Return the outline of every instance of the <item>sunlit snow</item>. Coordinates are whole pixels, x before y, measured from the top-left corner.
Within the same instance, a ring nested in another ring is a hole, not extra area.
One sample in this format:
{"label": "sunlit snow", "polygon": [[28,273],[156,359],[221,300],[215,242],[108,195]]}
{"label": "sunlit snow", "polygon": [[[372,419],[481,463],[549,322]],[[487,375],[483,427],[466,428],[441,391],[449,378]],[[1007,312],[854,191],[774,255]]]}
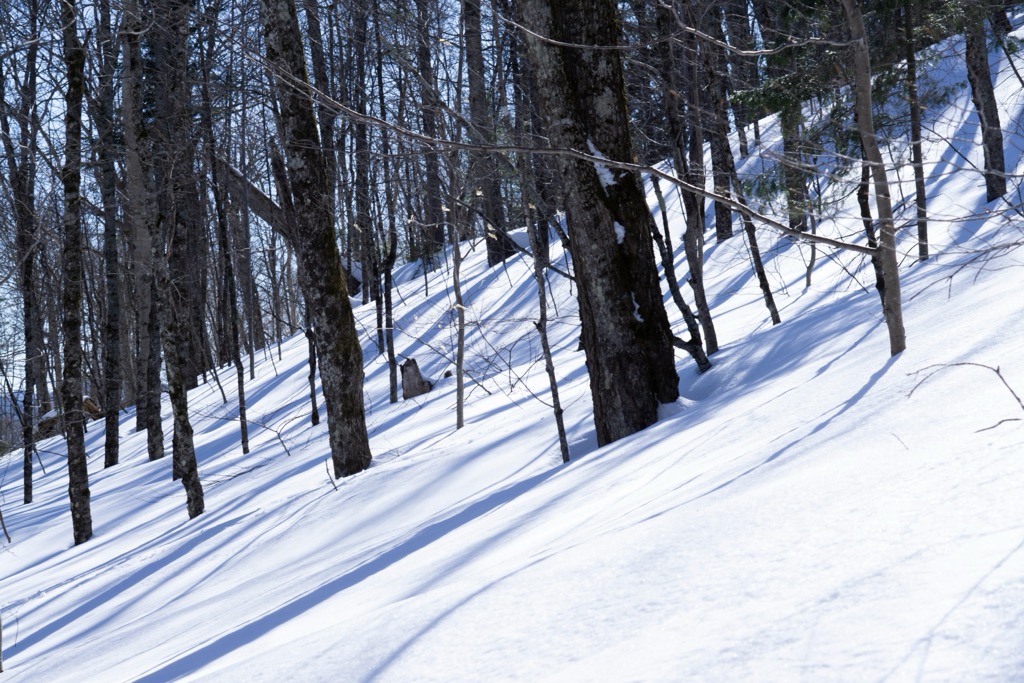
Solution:
{"label": "sunlit snow", "polygon": [[[870,267],[861,255],[820,248],[811,287],[803,284],[809,248],[765,231],[758,234],[783,324],[771,326],[741,236],[707,247],[706,275],[721,348],[704,376],[679,352],[680,401],[664,407],[657,425],[604,448],[597,449],[573,285],[551,272],[550,331],[573,462],[561,465],[538,336],[532,262],[519,255],[491,270],[480,242],[461,267],[468,325],[466,428],[455,431],[453,362],[456,334],[448,268],[431,274],[427,298],[415,264],[398,273],[396,340],[400,358],[414,357],[437,386],[424,396],[390,406],[386,365],[375,347],[373,305],[356,309],[364,346],[368,423],[375,460],[370,470],[333,484],[329,479],[326,425],[309,426],[306,341],[300,333],[256,357],[257,378],[246,385],[252,454],[240,454],[232,372],[220,372],[229,403],[211,383],[189,394],[207,512],[189,522],[180,483],[172,482],[170,458],[150,463],[131,410],[121,416],[122,465],[103,470],[103,426],[92,422],[88,441],[95,538],[72,547],[63,443],[53,438],[39,447],[46,473],[36,470],[36,503],[22,506],[19,456],[0,460],[0,504],[14,543],[0,545],[4,681],[569,681],[1007,681],[1024,679],[1024,407],[1023,220],[1002,201],[985,205],[982,175],[958,169],[981,163],[980,133],[968,90],[961,88],[951,105],[930,109],[928,159],[933,259],[916,265],[913,226],[900,231],[908,350],[892,359]],[[1007,142],[1007,167],[1020,174],[1024,95],[1003,54],[993,51]],[[676,246],[684,225],[674,189],[665,193]],[[903,166],[893,196],[913,198],[913,172]],[[951,84],[964,81],[961,59],[935,66]],[[846,234],[860,231],[855,197],[848,197]],[[665,299],[677,335],[686,331],[670,299]],[[776,124],[765,121],[765,145],[776,144]],[[552,262],[564,268],[567,259],[553,239]],[[164,401],[165,431],[170,451],[170,408]]]}

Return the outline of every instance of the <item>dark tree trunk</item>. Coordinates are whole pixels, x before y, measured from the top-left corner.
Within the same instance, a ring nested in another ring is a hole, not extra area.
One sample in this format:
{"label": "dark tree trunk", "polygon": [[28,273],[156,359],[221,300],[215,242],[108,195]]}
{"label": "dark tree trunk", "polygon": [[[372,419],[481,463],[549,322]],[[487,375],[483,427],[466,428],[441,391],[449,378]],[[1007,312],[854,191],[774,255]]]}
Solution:
{"label": "dark tree trunk", "polygon": [[203,120],[206,138],[206,147],[210,166],[211,188],[216,216],[216,236],[220,258],[223,282],[221,290],[221,308],[224,314],[225,335],[223,340],[227,346],[223,353],[234,365],[236,372],[239,418],[240,440],[243,454],[249,454],[248,425],[246,411],[245,386],[245,373],[240,353],[239,334],[239,318],[237,306],[237,290],[229,232],[227,209],[225,205],[225,195],[214,153],[214,138],[212,100],[210,90],[210,64],[213,54],[215,21],[211,21],[203,64],[202,98],[203,102]]}
{"label": "dark tree trunk", "polygon": [[[716,195],[730,199],[730,167],[734,165],[729,139],[729,131],[725,62],[721,48],[711,40],[703,40],[699,46],[703,66],[702,93],[702,102],[706,104],[705,110],[706,130],[709,139],[712,162],[713,187]],[[714,207],[716,240],[720,242],[733,236],[732,210],[728,202],[715,200]],[[712,39],[720,41],[724,39],[721,28],[721,15],[717,10],[709,8],[704,28]]]}
{"label": "dark tree trunk", "polygon": [[103,237],[103,250],[106,293],[106,313],[103,330],[103,375],[104,381],[102,402],[105,424],[104,467],[116,465],[119,459],[119,413],[121,402],[121,305],[119,279],[118,244],[119,234],[117,212],[116,185],[117,180],[112,143],[114,123],[114,82],[117,54],[109,0],[101,0],[98,4],[98,37],[99,85],[97,94],[90,104],[92,117],[96,124],[99,142],[97,151],[104,230]]}
{"label": "dark tree trunk", "polygon": [[917,219],[919,261],[928,260],[929,252],[927,217],[927,199],[922,150],[922,109],[918,95],[918,85],[915,35],[914,30],[916,0],[904,0],[903,14],[904,18],[904,36],[906,44],[906,78],[908,104],[910,112],[912,162],[915,181],[915,196]]}
{"label": "dark tree trunk", "polygon": [[203,489],[199,478],[188,407],[187,390],[195,370],[194,357],[199,330],[194,330],[193,306],[195,265],[192,261],[198,230],[198,193],[194,173],[194,142],[191,122],[193,112],[188,65],[189,20],[192,8],[188,0],[162,0],[154,5],[155,30],[151,34],[154,57],[161,68],[156,75],[155,98],[155,122],[154,159],[157,181],[157,239],[153,240],[160,253],[154,257],[162,300],[162,312],[168,385],[174,425],[172,443],[173,460],[172,477],[181,480],[185,491],[189,518],[195,518],[205,510]]}
{"label": "dark tree trunk", "polygon": [[[729,36],[729,44],[737,50],[750,52],[756,49],[755,38],[750,26],[750,19],[746,0],[727,0],[725,7],[725,20]],[[758,87],[759,81],[757,58],[731,51],[725,53],[730,64],[731,88],[732,93]],[[754,118],[746,105],[737,103],[732,104],[740,145],[740,155],[746,157],[749,153],[748,139],[745,133],[745,128]]]}
{"label": "dark tree trunk", "polygon": [[260,0],[268,62],[278,74],[276,81],[294,211],[294,246],[299,258],[299,275],[310,309],[320,362],[320,372],[327,411],[329,437],[335,474],[340,477],[356,473],[369,466],[371,458],[364,413],[362,352],[341,264],[330,207],[327,171],[311,100],[303,84],[307,83],[302,40],[293,0]]}
{"label": "dark tree trunk", "polygon": [[984,16],[978,13],[969,22],[966,28],[966,60],[968,77],[971,87],[972,99],[981,123],[985,167],[984,174],[988,202],[998,198],[1007,192],[1002,130],[990,72],[987,44],[984,28]]}
{"label": "dark tree trunk", "polygon": [[75,545],[88,541],[93,535],[84,433],[84,415],[82,407],[82,357],[81,336],[82,314],[83,247],[81,219],[81,142],[82,106],[84,91],[84,52],[78,36],[77,10],[73,0],[63,0],[61,7],[64,59],[67,72],[67,86],[65,100],[65,159],[61,174],[64,195],[63,238],[63,257],[64,273],[63,292],[64,378],[62,389],[64,423],[66,436],[70,503]]}
{"label": "dark tree trunk", "polygon": [[[675,155],[676,171],[692,186],[703,187],[705,183],[703,147],[703,135],[700,112],[703,104],[700,94],[700,76],[696,38],[687,33],[684,37],[686,49],[684,60],[687,78],[685,83],[687,131],[680,126],[673,130],[681,146]],[[682,239],[690,273],[689,282],[694,293],[696,314],[703,331],[706,354],[710,356],[718,351],[719,347],[703,280],[703,250],[705,223],[703,198],[692,192],[680,191],[686,217],[686,228]],[[666,51],[663,61],[662,70],[667,82],[675,82],[676,55],[674,51]],[[660,8],[658,20],[661,35],[666,39],[672,32],[673,19],[664,8]],[[666,99],[667,113],[671,120],[679,115],[679,101],[670,94]],[[696,23],[692,13],[686,17],[690,25]],[[688,12],[692,8],[688,2]]]}
{"label": "dark tree trunk", "polygon": [[307,327],[305,331],[305,335],[307,339],[308,357],[308,364],[309,368],[308,379],[311,407],[311,424],[314,426],[319,425],[320,419],[316,388],[317,366],[317,352],[315,330],[309,326],[310,320],[309,309],[307,304],[306,311],[306,321]]}
{"label": "dark tree trunk", "polygon": [[[363,301],[379,301],[379,263],[375,241],[376,232],[372,224],[370,173],[371,158],[368,127],[364,120],[357,120],[354,125],[355,178],[355,222],[362,273],[362,283]],[[353,39],[358,47],[358,53],[355,60],[355,82],[362,84],[366,82],[366,63],[368,16],[364,3],[358,2],[354,10]],[[359,87],[354,94],[356,108],[361,116],[365,116],[368,109],[367,87]],[[383,340],[379,339],[378,352],[383,353]]]}
{"label": "dark tree trunk", "polygon": [[786,190],[787,208],[790,229],[806,232],[808,226],[807,218],[808,198],[805,175],[802,168],[803,160],[803,148],[800,129],[803,119],[802,111],[799,104],[784,106],[779,115],[783,140],[783,152],[782,171]]}
{"label": "dark tree trunk", "polygon": [[[878,249],[878,242],[870,206],[870,167],[862,146],[861,178],[858,187],[857,196],[862,222],[869,245],[872,249]],[[885,278],[880,254],[876,251],[870,258],[875,275],[876,290],[880,297],[880,301],[884,306],[885,300]]]}
{"label": "dark tree trunk", "polygon": [[[38,53],[38,4],[32,0],[28,4],[29,25],[26,32],[31,37],[21,66],[21,84],[17,108],[0,116],[0,128],[7,165],[7,178],[13,203],[15,226],[15,242],[23,318],[24,388],[21,413],[23,460],[23,500],[26,505],[33,501],[33,476],[34,428],[37,416],[44,411],[37,409],[36,400],[42,393],[36,391],[38,383],[45,387],[45,377],[39,371],[42,354],[42,312],[37,299],[38,226],[36,216],[36,142],[38,135],[36,100]],[[0,59],[0,102],[7,102],[6,90],[9,80]]]}
{"label": "dark tree trunk", "polygon": [[654,189],[658,200],[664,231],[663,237],[655,226],[652,235],[660,253],[666,281],[674,302],[682,314],[690,336],[689,340],[674,339],[674,344],[691,355],[698,367],[699,372],[703,373],[712,366],[703,348],[701,338],[699,325],[695,316],[683,299],[675,272],[666,203],[657,178],[652,178]]}
{"label": "dark tree trunk", "polygon": [[[485,71],[482,45],[480,0],[463,0],[462,6],[464,27],[471,130],[470,140],[478,144],[491,144],[495,142],[494,128],[489,114],[484,81]],[[485,238],[489,265],[493,266],[503,261],[515,252],[514,246],[508,237],[498,169],[493,155],[485,153],[475,153],[472,158],[471,182],[479,192],[482,212],[485,222]]]}
{"label": "dark tree trunk", "polygon": [[[547,329],[547,296],[544,272],[548,261],[547,255],[542,253],[546,248],[539,238],[540,223],[534,221],[528,203],[525,212],[531,249],[534,255],[534,278],[538,288],[538,301],[539,317],[535,324],[540,338],[546,373],[548,377],[552,403],[552,410],[555,418],[562,463],[570,462],[570,452],[564,424],[563,414]],[[522,172],[525,177],[525,168]]]}
{"label": "dark tree trunk", "polygon": [[[384,182],[385,207],[388,228],[385,251],[382,267],[383,274],[384,334],[389,376],[389,402],[393,404],[398,402],[398,368],[394,340],[394,311],[392,298],[393,278],[393,270],[398,254],[398,240],[395,191],[391,181],[392,175],[390,140],[387,128],[381,128],[381,154]],[[385,99],[383,51],[380,36],[380,23],[376,4],[374,25],[376,34],[376,74],[381,118],[386,120],[387,110]]]}
{"label": "dark tree trunk", "polygon": [[[422,132],[427,138],[436,139],[438,135],[438,117],[440,106],[436,89],[436,80],[431,55],[431,21],[429,0],[415,0],[417,29],[416,63],[420,82]],[[428,151],[425,155],[424,213],[421,248],[423,261],[426,267],[432,269],[436,264],[435,259],[445,243],[446,236],[441,201],[441,178],[438,152]]]}
{"label": "dark tree trunk", "polygon": [[[147,451],[150,461],[164,457],[164,439],[162,405],[162,387],[161,374],[163,338],[160,322],[160,309],[158,285],[155,270],[148,279],[148,296],[151,303],[149,316],[146,325],[150,344],[145,371],[147,413],[145,423],[147,434]],[[154,239],[149,262],[155,265],[153,253],[160,245],[162,241]]]}
{"label": "dark tree trunk", "polygon": [[136,431],[146,430],[149,460],[158,460],[164,455],[160,384],[161,344],[154,267],[155,242],[152,225],[155,219],[152,191],[152,172],[153,162],[149,131],[143,116],[143,78],[144,64],[140,39],[144,24],[140,8],[134,0],[129,0],[125,6],[124,55],[122,99],[122,116],[125,140],[125,182],[127,199],[125,211],[131,233],[135,268],[135,293],[137,309]]}
{"label": "dark tree trunk", "polygon": [[[791,229],[803,232],[808,228],[807,216],[808,200],[805,174],[803,170],[803,143],[801,137],[801,127],[803,122],[802,105],[799,98],[790,98],[783,101],[779,113],[779,118],[783,142],[783,158],[781,164],[782,179],[786,192],[787,211]],[[781,51],[769,57],[767,71],[769,78],[784,83],[789,72],[794,71],[797,65],[797,57],[794,51],[786,49],[787,38],[793,27],[787,26],[782,15],[786,8],[785,4],[755,0],[752,4],[766,48]]]}
{"label": "dark tree trunk", "polygon": [[[560,157],[559,162],[566,184],[567,214],[574,268],[579,289],[582,336],[590,377],[599,446],[637,432],[656,421],[658,404],[673,401],[679,396],[671,334],[658,281],[651,240],[652,218],[638,180],[633,174],[619,173],[595,163]],[[616,45],[619,31],[614,2],[573,0],[550,3],[540,0],[522,2],[525,25],[533,32],[525,38],[533,64],[549,137],[553,146],[584,150],[613,159],[632,160],[620,53],[614,50],[554,47],[544,37],[571,45]]]}

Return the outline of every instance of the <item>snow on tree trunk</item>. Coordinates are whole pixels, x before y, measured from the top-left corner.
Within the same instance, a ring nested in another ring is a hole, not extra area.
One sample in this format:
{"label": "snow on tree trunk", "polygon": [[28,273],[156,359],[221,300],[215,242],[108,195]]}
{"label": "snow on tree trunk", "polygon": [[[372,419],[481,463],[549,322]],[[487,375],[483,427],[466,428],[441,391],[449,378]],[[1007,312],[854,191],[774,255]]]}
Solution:
{"label": "snow on tree trunk", "polygon": [[[656,421],[658,404],[678,398],[678,383],[670,330],[658,280],[651,239],[653,220],[637,177],[582,160],[560,157],[559,162],[565,182],[567,215],[574,269],[578,283],[582,336],[590,377],[598,444],[603,445],[637,432]],[[632,159],[620,52],[606,48],[616,44],[619,30],[614,2],[525,0],[522,5],[529,55],[533,64],[550,142],[554,148],[570,148],[627,161]],[[554,47],[546,37],[575,47]],[[588,49],[580,45],[600,45],[604,49]]]}
{"label": "snow on tree trunk", "polygon": [[371,459],[363,402],[363,360],[336,239],[330,204],[329,179],[309,89],[301,35],[293,0],[261,0],[261,12],[268,60],[279,96],[284,149],[291,188],[294,224],[291,240],[299,259],[299,278],[308,303],[316,338],[335,476],[345,476],[359,472],[369,466]]}

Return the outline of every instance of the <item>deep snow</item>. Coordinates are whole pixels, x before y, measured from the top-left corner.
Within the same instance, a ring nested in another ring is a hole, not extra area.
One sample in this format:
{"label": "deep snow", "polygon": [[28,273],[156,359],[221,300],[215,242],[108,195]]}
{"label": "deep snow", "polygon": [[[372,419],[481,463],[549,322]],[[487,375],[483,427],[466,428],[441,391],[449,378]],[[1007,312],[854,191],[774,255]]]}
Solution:
{"label": "deep snow", "polygon": [[[170,480],[170,461],[148,462],[130,410],[121,418],[122,465],[102,470],[102,424],[91,424],[88,437],[95,539],[72,547],[61,441],[42,443],[35,504],[20,506],[20,465],[16,456],[0,461],[0,504],[15,542],[0,546],[0,608],[6,681],[324,680],[335,681],[1021,680],[1024,675],[1024,410],[1015,395],[1024,397],[1022,264],[1019,174],[1006,202],[986,203],[975,142],[980,136],[967,89],[961,88],[951,104],[929,111],[928,164],[934,259],[917,265],[911,227],[900,232],[908,350],[892,360],[872,276],[859,255],[820,251],[811,288],[802,282],[809,249],[766,231],[759,234],[783,323],[772,328],[747,260],[743,236],[709,248],[706,272],[722,350],[703,377],[679,354],[681,400],[664,408],[655,427],[597,450],[573,294],[568,282],[552,273],[551,332],[574,462],[561,466],[536,332],[532,265],[519,256],[490,271],[480,243],[462,265],[469,331],[466,428],[454,430],[454,379],[439,379],[434,392],[389,406],[386,367],[374,349],[372,306],[356,309],[364,339],[369,428],[375,460],[370,470],[332,485],[328,475],[326,427],[308,424],[305,341],[299,334],[257,357],[257,379],[246,386],[253,453],[240,455],[235,408],[209,383],[190,394],[207,513],[188,522],[181,487]],[[455,347],[448,269],[431,275],[430,297],[409,265],[398,294],[398,353],[418,360],[426,375],[441,378]],[[1021,88],[1003,56],[994,51],[1010,167],[1021,171]],[[848,237],[860,230],[853,197],[824,230]],[[964,80],[959,62],[948,58],[933,65],[933,78],[953,85]],[[666,192],[677,245],[682,224],[674,192]],[[911,169],[903,165],[896,196],[913,197]],[[231,400],[231,372],[220,375]]]}

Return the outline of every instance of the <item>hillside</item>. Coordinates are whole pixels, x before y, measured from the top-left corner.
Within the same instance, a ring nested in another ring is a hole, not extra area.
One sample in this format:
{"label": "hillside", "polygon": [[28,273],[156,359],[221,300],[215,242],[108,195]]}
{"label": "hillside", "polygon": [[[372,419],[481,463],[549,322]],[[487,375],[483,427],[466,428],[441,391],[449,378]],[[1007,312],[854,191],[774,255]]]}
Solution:
{"label": "hillside", "polygon": [[[246,385],[252,452],[244,457],[237,446],[237,409],[227,368],[220,371],[227,402],[212,381],[189,395],[208,512],[189,522],[180,485],[170,480],[170,460],[149,462],[131,410],[121,416],[122,465],[102,469],[102,425],[91,423],[88,441],[95,538],[72,547],[61,441],[43,442],[35,504],[21,506],[19,460],[0,461],[0,503],[14,542],[0,546],[0,615],[3,621],[4,681],[342,681],[1016,680],[1024,677],[1024,319],[1021,196],[986,205],[974,139],[979,134],[969,92],[961,86],[951,103],[929,111],[928,169],[934,258],[916,265],[912,231],[901,231],[908,350],[892,360],[872,276],[862,256],[820,251],[811,287],[804,284],[808,248],[764,230],[759,236],[783,323],[771,327],[740,236],[708,248],[706,274],[722,348],[705,376],[679,353],[681,400],[665,407],[655,427],[597,450],[572,285],[552,273],[551,331],[573,462],[561,465],[534,320],[537,314],[531,262],[521,256],[488,270],[483,245],[464,245],[463,286],[469,324],[466,428],[455,431],[454,380],[444,378],[454,346],[449,269],[423,275],[407,265],[396,294],[398,353],[415,359],[437,386],[421,398],[389,405],[387,367],[375,349],[373,306],[356,308],[364,344],[368,425],[375,459],[369,471],[331,483],[325,425],[309,426],[306,341],[301,333],[258,355],[255,380]],[[1004,55],[993,52],[1013,184],[1020,185],[1024,97]],[[838,218],[838,232],[858,232],[856,200],[849,196]],[[964,80],[953,56],[934,71],[953,85]],[[676,245],[683,225],[674,191],[667,196]],[[912,198],[912,178],[906,169],[901,194]],[[564,265],[567,257],[554,245],[551,259]]]}

